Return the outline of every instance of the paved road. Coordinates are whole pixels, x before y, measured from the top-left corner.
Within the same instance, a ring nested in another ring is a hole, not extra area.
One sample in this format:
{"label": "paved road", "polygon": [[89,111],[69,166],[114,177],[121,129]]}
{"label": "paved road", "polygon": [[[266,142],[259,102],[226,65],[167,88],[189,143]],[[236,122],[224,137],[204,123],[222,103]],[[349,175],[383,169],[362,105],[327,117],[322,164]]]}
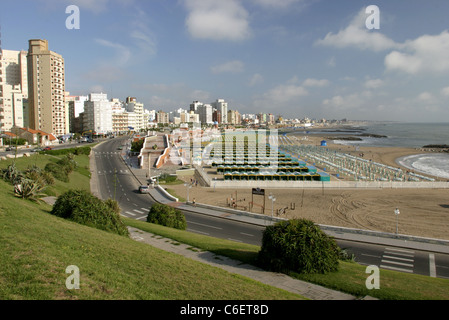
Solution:
{"label": "paved road", "polygon": [[[122,209],[122,215],[139,220],[145,221],[149,209],[154,202],[150,195],[138,193],[139,182],[135,178],[130,169],[123,160],[123,151],[118,148],[127,143],[126,138],[108,140],[94,149],[99,181],[99,192],[101,199],[114,198],[119,202]],[[355,255],[357,262],[363,265],[375,265],[385,269],[445,278],[449,278],[449,255],[430,251],[402,248],[391,245],[366,243],[358,241],[337,240],[338,245]],[[256,245],[261,245],[264,226],[238,222],[220,217],[228,215],[224,212],[217,217],[192,212],[193,208],[185,211],[186,205],[180,205],[180,209],[186,216],[188,231],[220,238],[233,240]]]}
{"label": "paved road", "polygon": [[[100,198],[105,199],[112,198],[118,201],[122,210],[122,215],[134,219],[145,221],[149,210],[154,201],[148,194],[140,194],[138,191],[139,184],[132,174],[132,173],[122,159],[122,151],[118,148],[124,144],[126,140],[124,138],[107,141],[97,147],[94,151],[96,162],[96,167],[99,183],[98,191]],[[252,224],[244,224],[229,220],[198,214],[194,212],[180,209],[186,217],[188,231],[220,238],[260,245],[263,228]]]}

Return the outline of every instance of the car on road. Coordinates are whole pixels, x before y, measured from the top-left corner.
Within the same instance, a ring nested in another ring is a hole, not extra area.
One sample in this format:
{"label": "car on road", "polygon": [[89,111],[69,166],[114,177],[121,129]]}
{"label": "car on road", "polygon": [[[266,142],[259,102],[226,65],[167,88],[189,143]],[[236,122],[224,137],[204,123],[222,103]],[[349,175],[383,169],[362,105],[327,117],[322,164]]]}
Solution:
{"label": "car on road", "polygon": [[18,149],[16,147],[12,146],[8,147],[4,150],[7,151],[15,151]]}
{"label": "car on road", "polygon": [[44,151],[48,151],[52,150],[52,147],[46,147],[42,150]]}
{"label": "car on road", "polygon": [[149,193],[150,191],[150,190],[149,186],[143,185],[139,187],[139,192],[142,194]]}
{"label": "car on road", "polygon": [[38,147],[31,150],[33,152],[39,152],[45,150],[42,148]]}

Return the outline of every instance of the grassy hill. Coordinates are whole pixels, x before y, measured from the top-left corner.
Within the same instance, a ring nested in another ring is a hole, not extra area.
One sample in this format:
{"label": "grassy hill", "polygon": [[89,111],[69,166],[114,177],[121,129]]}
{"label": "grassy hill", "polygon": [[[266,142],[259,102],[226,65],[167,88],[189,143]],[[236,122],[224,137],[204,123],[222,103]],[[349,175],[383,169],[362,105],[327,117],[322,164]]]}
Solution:
{"label": "grassy hill", "polygon": [[[70,299],[90,299],[125,300],[130,299],[175,300],[231,299],[229,300],[301,299],[301,297],[219,269],[119,236],[58,218],[50,214],[51,207],[45,203],[38,204],[14,197],[13,188],[10,184],[0,180],[0,299],[39,300]],[[88,188],[88,175],[82,173],[85,168],[80,165],[81,171],[72,173],[70,185],[58,182],[49,192],[59,194],[73,185]],[[76,265],[80,271],[80,290],[67,290],[65,283],[68,276],[65,271],[69,265]],[[30,158],[17,161],[17,167],[26,168],[28,162],[35,161],[36,165],[43,166],[51,157],[39,155],[38,159]],[[0,168],[4,168],[7,163],[0,163]]]}

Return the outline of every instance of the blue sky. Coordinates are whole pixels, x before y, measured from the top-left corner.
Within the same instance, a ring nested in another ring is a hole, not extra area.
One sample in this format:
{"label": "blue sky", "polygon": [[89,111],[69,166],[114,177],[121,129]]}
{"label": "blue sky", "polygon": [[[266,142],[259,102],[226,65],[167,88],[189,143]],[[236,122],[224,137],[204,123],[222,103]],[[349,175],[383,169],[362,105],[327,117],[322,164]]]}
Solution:
{"label": "blue sky", "polygon": [[[308,118],[388,120],[419,122],[448,122],[449,115],[449,2],[445,0],[420,1],[414,0],[366,1],[358,0],[85,0],[1,0],[0,15],[3,49],[16,50],[27,49],[29,38],[47,39],[51,50],[63,55],[66,65],[66,90],[75,96],[101,91],[123,100],[128,96],[135,96],[149,109],[170,111],[181,107],[186,108],[195,99],[209,104],[219,98],[227,99],[230,108],[245,113],[269,112],[286,117]],[[80,8],[80,30],[66,29],[66,8],[71,4]],[[364,22],[371,16],[364,11],[370,5],[377,5],[380,11],[380,29],[368,30]]]}

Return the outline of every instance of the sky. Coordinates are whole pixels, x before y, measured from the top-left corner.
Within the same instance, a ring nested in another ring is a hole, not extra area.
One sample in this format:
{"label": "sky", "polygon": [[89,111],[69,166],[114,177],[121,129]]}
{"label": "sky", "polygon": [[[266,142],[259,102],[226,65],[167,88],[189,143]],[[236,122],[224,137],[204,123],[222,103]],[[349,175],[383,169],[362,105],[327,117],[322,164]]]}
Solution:
{"label": "sky", "polygon": [[[1,46],[8,50],[28,50],[28,39],[45,39],[49,41],[49,48],[65,57],[66,89],[72,95],[87,95],[92,92],[106,92],[109,98],[135,97],[149,109],[173,111],[179,108],[188,109],[193,100],[208,103],[221,99],[228,101],[228,108],[243,113],[272,113],[286,118],[339,119],[418,122],[449,122],[449,0],[439,0],[174,0],[0,0]],[[77,21],[73,11],[66,8],[75,5],[79,10],[79,28],[67,28],[67,23],[72,24]],[[377,6],[379,15],[370,9],[371,4]]]}

